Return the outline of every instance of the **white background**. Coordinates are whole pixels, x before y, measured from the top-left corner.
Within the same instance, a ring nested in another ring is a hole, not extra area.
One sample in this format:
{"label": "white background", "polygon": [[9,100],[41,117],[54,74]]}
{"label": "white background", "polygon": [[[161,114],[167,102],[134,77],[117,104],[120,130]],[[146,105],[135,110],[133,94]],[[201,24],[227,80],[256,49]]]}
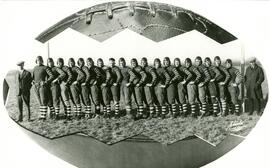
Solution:
{"label": "white background", "polygon": [[[106,1],[88,1],[74,2],[70,1],[44,2],[34,2],[30,1],[26,2],[12,1],[14,2],[0,2],[0,49],[1,61],[0,66],[1,70],[0,79],[2,79],[8,70],[15,68],[15,62],[20,59],[30,58],[32,59],[38,54],[42,54],[46,53],[46,48],[40,46],[43,44],[38,43],[33,40],[37,35],[50,26],[69,15],[78,11],[83,8]],[[168,3],[191,10],[209,19],[245,42],[246,47],[249,51],[246,53],[253,53],[261,62],[268,75],[270,72],[270,68],[268,64],[269,57],[268,52],[270,41],[270,20],[270,2],[264,1],[225,1],[182,1],[178,2],[174,1],[166,1]],[[26,167],[31,168],[37,167],[68,168],[73,166],[50,154],[36,144],[20,130],[16,124],[10,120],[4,107],[1,104],[0,121],[0,128],[1,132],[0,145],[0,167]],[[269,159],[270,153],[270,121],[269,106],[268,104],[263,116],[244,142],[218,160],[207,165],[208,168],[225,167],[270,167],[270,163]]]}

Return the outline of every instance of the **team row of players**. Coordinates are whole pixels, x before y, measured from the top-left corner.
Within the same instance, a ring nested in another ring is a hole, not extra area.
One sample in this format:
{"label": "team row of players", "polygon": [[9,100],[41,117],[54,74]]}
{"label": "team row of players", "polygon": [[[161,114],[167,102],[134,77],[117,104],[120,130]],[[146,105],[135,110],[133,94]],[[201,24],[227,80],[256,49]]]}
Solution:
{"label": "team row of players", "polygon": [[[60,102],[63,101],[64,109],[67,119],[74,117],[79,118],[83,117],[90,118],[100,115],[107,117],[120,117],[120,100],[122,100],[125,106],[125,111],[128,117],[144,118],[161,116],[163,118],[167,116],[175,117],[191,113],[192,117],[211,115],[226,115],[227,112],[240,113],[240,108],[238,100],[238,86],[242,80],[242,76],[237,68],[233,67],[232,60],[228,59],[225,62],[225,66],[221,66],[221,60],[219,56],[215,56],[213,66],[211,59],[207,57],[203,60],[198,55],[193,66],[191,59],[186,58],[182,66],[179,58],[174,59],[172,64],[169,57],[164,57],[163,64],[159,58],[154,59],[153,66],[149,66],[146,58],[141,59],[140,66],[135,58],[131,59],[131,67],[127,66],[124,58],[119,58],[117,67],[114,57],[109,59],[109,65],[105,66],[103,60],[99,58],[96,66],[91,58],[87,58],[85,62],[83,58],[78,58],[77,65],[73,58],[68,59],[68,66],[65,66],[63,58],[58,58],[56,67],[52,58],[47,59],[47,67],[43,63],[43,58],[39,55],[36,60],[37,65],[33,70],[33,83],[40,107],[40,119],[45,119],[47,114],[47,107],[49,106],[54,118],[58,118],[60,110]],[[134,97],[137,108],[135,116],[131,113],[132,107],[132,96]],[[112,115],[111,104],[113,100],[114,110],[114,115]],[[72,102],[73,108],[70,107]],[[93,104],[93,109],[90,105]]]}

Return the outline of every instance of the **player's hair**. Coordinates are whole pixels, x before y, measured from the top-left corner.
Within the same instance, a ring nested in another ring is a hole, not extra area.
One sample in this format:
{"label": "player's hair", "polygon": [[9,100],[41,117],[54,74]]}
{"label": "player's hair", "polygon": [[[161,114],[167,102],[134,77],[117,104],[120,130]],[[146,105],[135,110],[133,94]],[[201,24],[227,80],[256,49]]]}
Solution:
{"label": "player's hair", "polygon": [[119,62],[126,62],[124,58],[122,56],[120,59],[119,57]]}
{"label": "player's hair", "polygon": [[206,61],[211,63],[211,59],[208,57],[207,56],[204,60],[206,63]]}
{"label": "player's hair", "polygon": [[195,60],[199,60],[202,61],[202,58],[199,56],[198,55],[195,59]]}
{"label": "player's hair", "polygon": [[84,63],[85,63],[83,58],[79,58],[77,62],[78,65],[82,65],[80,64],[84,65]]}
{"label": "player's hair", "polygon": [[50,62],[54,63],[54,60],[52,58],[48,58],[47,61],[47,66],[48,66]]}
{"label": "player's hair", "polygon": [[47,60],[47,64],[49,62],[54,62],[53,58],[48,58]]}
{"label": "player's hair", "polygon": [[155,58],[154,61],[154,65],[156,61],[157,62],[160,64],[161,64],[161,62],[159,58]]}
{"label": "player's hair", "polygon": [[57,61],[58,64],[60,62],[64,64],[64,59],[62,58],[58,58]]}
{"label": "player's hair", "polygon": [[147,63],[147,59],[148,58],[144,57],[140,60],[142,61],[146,61]]}
{"label": "player's hair", "polygon": [[97,61],[98,62],[103,62],[103,59],[102,58],[98,58]]}
{"label": "player's hair", "polygon": [[74,62],[75,64],[75,62],[74,58],[69,58],[68,62]]}
{"label": "player's hair", "polygon": [[169,57],[164,57],[163,62],[164,65],[165,61],[168,61],[169,63],[169,65],[171,65],[171,61]]}
{"label": "player's hair", "polygon": [[138,62],[136,58],[132,58],[131,60],[131,64],[133,62],[135,62],[137,66],[138,64]]}
{"label": "player's hair", "polygon": [[190,58],[186,58],[185,61],[186,62],[190,63],[191,65],[192,62]]}
{"label": "player's hair", "polygon": [[219,56],[215,56],[214,58],[214,62],[216,60],[221,60]]}
{"label": "player's hair", "polygon": [[86,60],[90,62],[94,62],[92,58],[88,57]]}
{"label": "player's hair", "polygon": [[228,59],[224,62],[227,63],[232,64],[232,60],[230,59]]}
{"label": "player's hair", "polygon": [[109,58],[109,61],[115,61],[115,59],[113,58]]}
{"label": "player's hair", "polygon": [[43,62],[43,57],[41,56],[37,56],[36,61],[35,60],[36,64],[38,60],[42,62],[43,64],[44,60]]}
{"label": "player's hair", "polygon": [[175,63],[175,61],[179,61],[181,63],[180,59],[179,58],[175,58],[174,61]]}

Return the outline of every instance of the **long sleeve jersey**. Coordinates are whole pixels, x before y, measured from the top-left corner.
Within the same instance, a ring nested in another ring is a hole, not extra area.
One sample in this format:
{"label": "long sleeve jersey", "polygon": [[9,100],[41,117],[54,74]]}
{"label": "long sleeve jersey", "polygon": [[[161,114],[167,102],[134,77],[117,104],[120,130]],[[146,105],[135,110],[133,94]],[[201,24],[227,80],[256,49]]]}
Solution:
{"label": "long sleeve jersey", "polygon": [[222,76],[220,72],[217,68],[218,67],[212,66],[206,68],[208,69],[210,76],[211,80],[214,79],[215,79],[216,82],[217,80],[218,79],[222,77]]}
{"label": "long sleeve jersey", "polygon": [[229,73],[225,67],[220,65],[221,66],[217,66],[217,69],[220,71],[221,75],[219,79],[218,77],[216,81],[219,82],[224,82],[226,85],[228,83],[230,78],[230,74]]}
{"label": "long sleeve jersey", "polygon": [[199,71],[196,67],[192,65],[193,66],[191,66],[188,68],[187,68],[192,74],[192,76],[191,77],[186,79],[187,84],[188,83],[192,81],[194,81],[195,84],[198,84],[201,78],[201,75]]}
{"label": "long sleeve jersey", "polygon": [[109,84],[109,82],[111,78],[111,73],[109,72],[109,68],[105,66],[101,67],[97,67],[100,73],[99,79],[98,82],[99,85],[103,83]]}
{"label": "long sleeve jersey", "polygon": [[227,68],[228,71],[230,75],[230,78],[228,84],[230,84],[234,83],[239,84],[243,81],[243,77],[238,69],[234,67],[229,67],[231,68]]}
{"label": "long sleeve jersey", "polygon": [[[92,67],[88,67],[90,75],[89,84],[92,85],[96,80],[98,84],[100,79],[101,81],[102,75],[100,69],[96,66],[90,66]],[[106,77],[106,74],[105,75]]]}
{"label": "long sleeve jersey", "polygon": [[140,66],[136,66],[138,67],[132,68],[132,70],[134,73],[136,77],[136,78],[137,79],[133,80],[133,84],[136,85],[136,84],[143,85],[145,83],[147,75],[146,74],[144,70],[143,72],[143,68]]}
{"label": "long sleeve jersey", "polygon": [[168,73],[169,74],[171,78],[170,82],[173,83],[177,82],[178,80],[179,82],[180,76],[180,75],[177,70],[174,66],[169,66],[165,68]]}
{"label": "long sleeve jersey", "polygon": [[177,82],[182,82],[184,80],[192,78],[192,74],[187,68],[183,66],[178,66],[180,67],[176,67],[177,70],[180,76],[179,81]]}
{"label": "long sleeve jersey", "polygon": [[108,68],[108,70],[111,76],[110,77],[109,83],[111,84],[115,83],[120,84],[122,79],[122,74],[121,76],[120,69],[116,66]]}
{"label": "long sleeve jersey", "polygon": [[46,66],[42,65],[38,66],[35,66],[33,70],[33,75],[32,75],[34,82],[38,83],[41,82],[45,82],[49,83],[52,82],[52,81],[54,78],[52,71]]}
{"label": "long sleeve jersey", "polygon": [[145,84],[150,84],[155,85],[157,80],[157,75],[154,68],[150,66],[147,66],[143,68],[143,70],[146,74]]}
{"label": "long sleeve jersey", "polygon": [[71,70],[68,66],[64,66],[59,69],[63,70],[63,73],[64,71],[66,75],[65,76],[62,80],[63,81],[68,85],[70,85],[72,81],[73,77]]}
{"label": "long sleeve jersey", "polygon": [[79,68],[83,71],[85,77],[84,78],[81,82],[84,83],[88,84],[90,80],[90,74],[89,70],[87,66],[84,66]]}
{"label": "long sleeve jersey", "polygon": [[163,67],[160,67],[156,69],[157,77],[157,84],[159,84],[167,86],[169,83],[171,79],[170,75],[168,73]]}
{"label": "long sleeve jersey", "polygon": [[134,72],[133,73],[132,69],[126,66],[127,67],[124,67],[120,68],[120,72],[122,76],[122,84],[130,83],[134,83],[133,82],[136,78],[136,76]]}
{"label": "long sleeve jersey", "polygon": [[70,68],[71,69],[72,77],[73,75],[72,84],[75,80],[76,81],[79,83],[83,83],[84,82],[86,77],[84,73],[79,67],[75,66]]}
{"label": "long sleeve jersey", "polygon": [[52,70],[51,71],[54,77],[54,79],[58,79],[59,82],[63,81],[66,77],[67,76],[65,72],[61,69],[55,66],[48,69]]}
{"label": "long sleeve jersey", "polygon": [[198,71],[199,71],[201,75],[200,82],[204,83],[208,83],[211,79],[211,78],[210,74],[207,68],[202,64],[198,66],[197,65]]}

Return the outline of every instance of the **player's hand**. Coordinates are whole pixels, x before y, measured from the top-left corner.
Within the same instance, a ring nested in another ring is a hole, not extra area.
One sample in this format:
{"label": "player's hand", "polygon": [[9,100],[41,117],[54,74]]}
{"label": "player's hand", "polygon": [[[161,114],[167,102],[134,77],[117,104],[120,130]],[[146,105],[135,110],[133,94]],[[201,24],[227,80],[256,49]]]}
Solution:
{"label": "player's hand", "polygon": [[158,86],[161,88],[165,88],[167,86],[163,85]]}
{"label": "player's hand", "polygon": [[107,84],[106,83],[102,83],[102,86],[107,86]]}
{"label": "player's hand", "polygon": [[211,79],[210,82],[214,82],[215,80],[216,79]]}
{"label": "player's hand", "polygon": [[219,85],[225,85],[225,83],[224,82],[220,82]]}
{"label": "player's hand", "polygon": [[139,83],[135,85],[137,86],[135,87],[140,87],[142,85]]}
{"label": "player's hand", "polygon": [[185,80],[180,83],[183,84],[183,85],[187,83],[186,82]]}
{"label": "player's hand", "polygon": [[43,82],[42,80],[40,83],[41,86],[44,86],[45,84],[44,80]]}
{"label": "player's hand", "polygon": [[31,84],[34,85],[35,85],[35,81],[32,81]]}
{"label": "player's hand", "polygon": [[87,84],[85,82],[81,84],[81,86],[85,86]]}
{"label": "player's hand", "polygon": [[71,84],[74,85],[79,84],[77,83],[79,82],[75,81]]}
{"label": "player's hand", "polygon": [[53,83],[57,83],[58,81],[58,79],[56,79],[51,82]]}
{"label": "player's hand", "polygon": [[192,85],[196,82],[192,81],[190,82],[188,83]]}
{"label": "player's hand", "polygon": [[132,83],[126,83],[126,85],[128,88],[131,84]]}
{"label": "player's hand", "polygon": [[146,86],[151,87],[154,85],[149,83],[147,84],[146,85]]}
{"label": "player's hand", "polygon": [[113,83],[113,86],[117,86],[118,84],[117,83]]}
{"label": "player's hand", "polygon": [[232,83],[231,86],[236,87],[237,87],[237,84],[236,83]]}
{"label": "player's hand", "polygon": [[202,87],[204,86],[204,85],[203,81],[202,83],[201,83],[197,86]]}
{"label": "player's hand", "polygon": [[97,83],[97,81],[95,81],[94,80],[93,85],[96,85]]}

